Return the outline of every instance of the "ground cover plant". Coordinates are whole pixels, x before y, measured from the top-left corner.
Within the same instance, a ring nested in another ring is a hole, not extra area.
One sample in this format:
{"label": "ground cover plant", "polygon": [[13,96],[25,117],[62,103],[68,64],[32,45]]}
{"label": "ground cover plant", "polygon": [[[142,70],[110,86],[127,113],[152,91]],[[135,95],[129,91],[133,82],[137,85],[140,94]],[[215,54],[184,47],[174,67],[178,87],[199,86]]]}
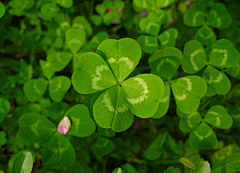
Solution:
{"label": "ground cover plant", "polygon": [[0,173],[118,173],[236,173],[240,172],[240,54],[240,3],[236,0],[88,0],[1,0],[0,5],[0,146]]}

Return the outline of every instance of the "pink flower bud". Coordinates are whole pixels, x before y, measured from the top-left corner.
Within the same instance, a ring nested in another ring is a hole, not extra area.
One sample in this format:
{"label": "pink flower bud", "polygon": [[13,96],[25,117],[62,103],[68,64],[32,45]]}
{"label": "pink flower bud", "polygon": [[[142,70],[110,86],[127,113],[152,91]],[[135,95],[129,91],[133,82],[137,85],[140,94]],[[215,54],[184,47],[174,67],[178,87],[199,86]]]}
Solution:
{"label": "pink flower bud", "polygon": [[71,128],[71,124],[70,120],[66,115],[59,124],[58,127],[58,132],[64,135],[66,135],[66,134],[69,130]]}

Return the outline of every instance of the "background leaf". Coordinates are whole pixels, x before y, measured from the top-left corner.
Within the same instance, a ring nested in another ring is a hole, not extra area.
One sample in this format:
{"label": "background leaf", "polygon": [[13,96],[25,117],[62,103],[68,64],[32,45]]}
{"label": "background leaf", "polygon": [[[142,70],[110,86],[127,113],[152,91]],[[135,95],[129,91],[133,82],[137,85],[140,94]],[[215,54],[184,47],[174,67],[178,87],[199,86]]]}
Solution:
{"label": "background leaf", "polygon": [[161,45],[163,48],[168,47],[174,47],[176,43],[176,40],[178,36],[178,30],[175,28],[170,28],[160,34],[158,37],[159,41],[161,44]]}
{"label": "background leaf", "polygon": [[51,78],[54,74],[55,72],[51,67],[50,63],[46,61],[42,60],[40,60],[40,65],[44,74],[47,78],[47,79],[51,79]]}
{"label": "background leaf", "polygon": [[86,37],[86,35],[84,31],[85,30],[72,28],[68,30],[67,29],[66,36],[66,43],[74,55],[75,54],[76,54],[83,45],[85,43]]}
{"label": "background leaf", "polygon": [[137,42],[139,43],[141,47],[143,52],[150,54],[154,52],[156,49],[157,51],[157,49],[159,45],[158,46],[158,41],[156,37],[144,35],[142,35],[137,38]]}
{"label": "background leaf", "polygon": [[66,8],[70,8],[73,4],[73,0],[57,0],[58,5],[60,5],[62,7]]}
{"label": "background leaf", "polygon": [[196,40],[200,42],[201,44],[205,46],[209,46],[213,44],[216,40],[216,36],[212,29],[209,27],[205,25],[203,26],[196,31],[195,36],[194,36]]}
{"label": "background leaf", "polygon": [[210,165],[208,161],[203,161],[205,160],[201,159],[200,160],[196,162],[193,168],[192,168],[190,173],[211,173],[211,170]]}
{"label": "background leaf", "polygon": [[196,4],[191,5],[191,6],[188,10],[184,15],[183,17],[183,21],[186,26],[193,27],[197,27],[203,25],[205,22],[205,16],[204,11],[201,5],[196,3]]}
{"label": "background leaf", "polygon": [[61,71],[68,65],[72,58],[72,54],[71,53],[63,52],[56,52],[58,53],[53,53],[47,56],[47,60],[50,64],[52,69],[57,72],[60,71]]}
{"label": "background leaf", "polygon": [[98,157],[102,157],[110,153],[114,150],[114,145],[112,141],[106,138],[102,137],[99,136],[96,141],[94,145],[92,145],[92,147],[94,154]]}
{"label": "background leaf", "polygon": [[9,113],[11,106],[9,101],[3,98],[0,98],[0,123],[3,122],[3,121],[8,113]]}

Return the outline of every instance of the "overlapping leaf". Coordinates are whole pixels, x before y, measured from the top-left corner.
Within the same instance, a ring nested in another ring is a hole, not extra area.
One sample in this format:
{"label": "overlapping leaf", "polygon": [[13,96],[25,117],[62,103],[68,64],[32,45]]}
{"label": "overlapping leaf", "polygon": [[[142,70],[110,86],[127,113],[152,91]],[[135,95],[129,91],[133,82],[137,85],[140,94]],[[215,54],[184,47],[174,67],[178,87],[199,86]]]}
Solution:
{"label": "overlapping leaf", "polygon": [[196,32],[194,37],[195,37],[196,40],[202,43],[202,45],[209,46],[213,44],[216,40],[216,36],[213,30],[209,27],[205,25],[203,26],[196,31],[198,32]]}
{"label": "overlapping leaf", "polygon": [[20,173],[18,172],[25,173],[30,173],[32,172],[33,164],[33,158],[31,152],[26,150],[21,150],[23,151],[18,152],[14,158],[12,164],[12,171],[10,172],[15,173]]}
{"label": "overlapping leaf", "polygon": [[72,28],[68,30],[67,29],[66,36],[66,43],[74,55],[75,54],[76,54],[83,45],[85,43],[86,35],[84,30],[82,29],[78,29]]}
{"label": "overlapping leaf", "polygon": [[158,37],[159,40],[161,44],[161,46],[165,48],[166,47],[174,47],[176,42],[176,40],[178,36],[178,30],[175,28],[170,28],[160,34]]}
{"label": "overlapping leaf", "polygon": [[143,51],[144,52],[150,54],[154,52],[156,49],[157,51],[157,49],[159,45],[158,46],[158,41],[156,37],[144,35],[142,35],[138,37],[137,40],[137,41],[140,45]]}
{"label": "overlapping leaf", "polygon": [[71,53],[63,52],[56,52],[58,53],[53,53],[47,56],[47,62],[49,62],[51,66],[52,69],[57,72],[62,70],[68,65],[72,58],[72,54]]}
{"label": "overlapping leaf", "polygon": [[197,4],[193,4],[184,15],[183,18],[183,20],[184,24],[190,27],[197,27],[203,25],[205,22],[205,16],[204,11],[201,5],[196,3]]}

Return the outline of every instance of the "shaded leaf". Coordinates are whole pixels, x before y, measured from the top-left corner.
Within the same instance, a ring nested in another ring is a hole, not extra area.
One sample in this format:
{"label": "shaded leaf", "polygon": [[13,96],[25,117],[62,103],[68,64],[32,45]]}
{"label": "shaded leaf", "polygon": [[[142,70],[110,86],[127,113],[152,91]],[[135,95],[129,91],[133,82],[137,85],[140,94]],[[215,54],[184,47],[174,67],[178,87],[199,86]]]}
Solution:
{"label": "shaded leaf", "polygon": [[8,113],[9,113],[11,106],[9,101],[3,98],[0,98],[0,123],[3,122],[3,121]]}
{"label": "shaded leaf", "polygon": [[98,157],[102,157],[110,153],[114,150],[114,146],[113,142],[109,139],[102,137],[99,136],[96,141],[92,146],[93,151],[96,156]]}
{"label": "shaded leaf", "polygon": [[204,11],[201,5],[196,3],[196,4],[191,5],[191,6],[185,14],[184,13],[183,20],[184,24],[190,27],[197,27],[203,25],[205,22],[205,16]]}
{"label": "shaded leaf", "polygon": [[203,26],[197,30],[197,33],[196,31],[194,38],[195,36],[195,39],[205,46],[209,46],[213,44],[216,40],[216,36],[213,30],[209,27],[205,25]]}
{"label": "shaded leaf", "polygon": [[44,74],[47,78],[47,79],[51,79],[51,78],[54,74],[55,72],[51,67],[50,63],[46,61],[42,60],[40,60],[40,65]]}
{"label": "shaded leaf", "polygon": [[57,0],[58,5],[60,5],[62,7],[66,8],[70,8],[73,4],[73,0]]}

